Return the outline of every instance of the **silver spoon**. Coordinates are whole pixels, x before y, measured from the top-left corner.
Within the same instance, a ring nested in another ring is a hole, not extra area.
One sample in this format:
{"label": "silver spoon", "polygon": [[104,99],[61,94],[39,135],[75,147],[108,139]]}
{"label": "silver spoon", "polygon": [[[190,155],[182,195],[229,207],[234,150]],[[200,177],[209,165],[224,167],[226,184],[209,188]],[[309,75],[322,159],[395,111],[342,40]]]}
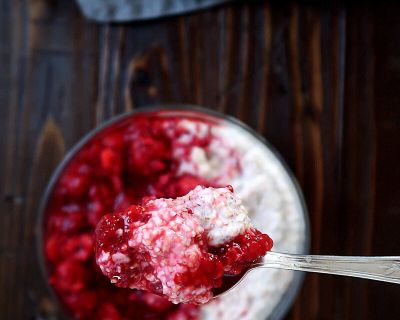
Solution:
{"label": "silver spoon", "polygon": [[241,275],[235,276],[225,276],[222,287],[214,291],[214,298],[223,294],[229,291],[239,283],[250,270],[257,268],[274,268],[291,270],[348,276],[400,284],[400,256],[339,256],[317,255],[303,255],[272,252],[268,252],[262,260],[249,266]]}

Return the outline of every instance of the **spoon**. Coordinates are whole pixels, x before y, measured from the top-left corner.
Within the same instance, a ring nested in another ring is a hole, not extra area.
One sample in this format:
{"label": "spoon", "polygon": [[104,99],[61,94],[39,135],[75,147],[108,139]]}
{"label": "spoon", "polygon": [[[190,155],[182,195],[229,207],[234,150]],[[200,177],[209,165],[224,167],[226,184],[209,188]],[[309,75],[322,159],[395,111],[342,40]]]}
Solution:
{"label": "spoon", "polygon": [[223,281],[223,285],[213,291],[214,298],[222,295],[229,291],[242,281],[246,274],[250,271],[256,268],[274,268],[290,270],[340,275],[368,279],[387,282],[400,284],[400,256],[340,256],[318,255],[303,255],[272,252],[270,251],[258,262],[252,264],[239,275],[233,276],[225,275]]}

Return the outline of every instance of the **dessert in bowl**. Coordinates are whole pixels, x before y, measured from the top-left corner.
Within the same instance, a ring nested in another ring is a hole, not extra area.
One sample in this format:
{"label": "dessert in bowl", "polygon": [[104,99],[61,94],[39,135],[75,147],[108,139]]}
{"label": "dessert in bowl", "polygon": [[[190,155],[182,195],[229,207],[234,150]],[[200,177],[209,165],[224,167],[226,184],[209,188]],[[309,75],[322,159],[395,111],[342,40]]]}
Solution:
{"label": "dessert in bowl", "polygon": [[132,204],[139,204],[151,198],[175,198],[184,196],[198,186],[221,188],[230,184],[248,209],[252,224],[259,230],[271,236],[277,251],[295,253],[306,253],[308,246],[307,218],[301,194],[287,169],[273,149],[247,127],[235,120],[208,110],[194,107],[180,108],[171,109],[159,108],[138,110],[134,113],[117,117],[92,132],[73,148],[53,175],[42,203],[42,216],[40,221],[39,248],[43,257],[44,272],[51,287],[66,313],[74,318],[89,319],[181,319],[252,319],[279,318],[288,309],[301,281],[301,275],[290,271],[266,269],[253,271],[236,287],[226,294],[204,305],[174,304],[164,298],[152,293],[115,287],[101,272],[95,261],[93,236],[96,225],[105,214],[122,211]]}
{"label": "dessert in bowl", "polygon": [[173,199],[162,198],[145,200],[141,205],[131,205],[123,211],[105,215],[96,226],[95,241],[96,261],[103,273],[118,287],[144,290],[165,297],[174,304],[182,303],[205,304],[215,297],[231,283],[233,277],[239,280],[242,273],[248,270],[254,263],[258,263],[273,246],[273,241],[268,236],[255,229],[252,225],[246,209],[235,195],[232,186],[221,188],[198,186],[184,196]]}

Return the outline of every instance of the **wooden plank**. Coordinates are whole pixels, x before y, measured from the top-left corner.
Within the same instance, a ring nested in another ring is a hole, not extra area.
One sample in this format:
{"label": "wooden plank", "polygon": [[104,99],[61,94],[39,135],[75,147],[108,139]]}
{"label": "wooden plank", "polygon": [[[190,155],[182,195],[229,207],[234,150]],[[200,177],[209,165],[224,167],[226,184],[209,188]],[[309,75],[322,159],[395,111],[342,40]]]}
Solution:
{"label": "wooden plank", "polygon": [[[48,301],[44,284],[41,280],[36,256],[34,227],[37,217],[37,205],[48,178],[61,156],[51,144],[49,148],[44,148],[49,127],[44,124],[51,114],[62,123],[70,143],[75,142],[88,128],[87,124],[91,124],[91,112],[74,117],[82,111],[72,107],[74,93],[85,101],[84,94],[80,94],[79,85],[75,82],[74,75],[79,77],[79,72],[75,72],[73,60],[74,44],[74,29],[70,27],[71,20],[69,14],[76,12],[72,2],[54,7],[51,3],[43,1],[28,2],[16,1],[12,8],[12,22],[16,26],[8,29],[12,40],[10,49],[11,87],[8,98],[9,102],[4,110],[7,115],[2,121],[2,127],[6,128],[7,145],[2,150],[7,156],[2,169],[7,174],[2,181],[2,195],[8,201],[2,207],[2,228],[4,228],[5,240],[1,245],[9,252],[1,252],[2,277],[1,281],[3,292],[7,292],[1,314],[8,319],[20,319],[33,317],[41,310],[42,301]],[[86,51],[80,47],[77,51],[84,56]],[[45,129],[41,135],[43,125]]]}
{"label": "wooden plank", "polygon": [[[266,116],[268,109],[268,98],[269,78],[271,66],[271,47],[272,35],[273,31],[272,28],[272,24],[271,9],[269,5],[265,5],[260,11],[262,12],[262,23],[261,30],[262,38],[260,41],[262,44],[262,48],[260,51],[262,52],[261,65],[261,78],[259,81],[260,85],[259,90],[259,98],[257,119],[257,123],[256,127],[258,132],[264,135],[266,132]],[[258,104],[254,103],[254,107]]]}
{"label": "wooden plank", "polygon": [[[348,49],[347,54],[346,89],[343,141],[343,173],[342,188],[343,192],[341,201],[342,223],[346,224],[339,235],[344,239],[345,254],[352,255],[367,255],[371,253],[369,243],[374,205],[376,143],[374,118],[372,116],[374,107],[373,96],[374,77],[373,72],[374,62],[373,29],[373,21],[370,10],[355,10],[349,11],[354,23],[348,26]],[[344,306],[343,315],[346,320],[356,317],[364,318],[368,316],[368,310],[365,306],[369,304],[367,297],[368,283],[364,281],[349,278],[343,280],[344,298]]]}
{"label": "wooden plank", "polygon": [[[365,141],[369,141],[374,137],[376,146],[375,158],[367,157],[368,162],[376,161],[370,165],[375,165],[375,185],[371,188],[374,193],[374,209],[371,226],[368,251],[376,255],[398,255],[400,251],[399,233],[397,228],[400,222],[400,198],[397,193],[400,188],[400,172],[398,164],[400,156],[400,110],[399,106],[400,100],[400,67],[400,45],[397,39],[400,29],[400,22],[399,18],[400,10],[399,6],[393,3],[383,7],[376,7],[373,15],[376,20],[374,34],[365,34],[364,41],[374,41],[372,45],[375,49],[373,59],[375,66],[373,70],[373,83],[374,87],[372,99],[367,105],[374,108],[367,113],[366,123],[374,121],[375,131],[373,137],[369,136],[365,137]],[[383,286],[371,281],[368,285],[368,313],[371,318],[400,318],[400,311],[396,306],[398,300],[399,288],[395,285],[390,285]]]}
{"label": "wooden plank", "polygon": [[14,164],[18,158],[17,148],[19,135],[17,119],[20,115],[20,107],[21,103],[20,94],[25,89],[18,85],[24,71],[24,63],[23,54],[25,50],[24,39],[25,35],[24,30],[25,26],[23,5],[18,1],[13,5],[3,0],[1,7],[5,10],[0,21],[0,28],[2,32],[1,42],[2,56],[7,59],[0,62],[1,70],[5,70],[3,81],[8,84],[1,88],[2,110],[1,125],[2,129],[1,150],[2,160],[0,172],[1,182],[0,223],[2,230],[0,240],[0,282],[2,292],[9,293],[3,296],[0,302],[0,308],[7,314],[11,314],[14,301],[20,298],[17,276],[18,260],[21,260],[21,255],[17,256],[18,242],[18,234],[11,232],[18,230],[15,226],[15,218],[20,215],[20,209],[24,199],[16,186],[15,176],[16,172]]}

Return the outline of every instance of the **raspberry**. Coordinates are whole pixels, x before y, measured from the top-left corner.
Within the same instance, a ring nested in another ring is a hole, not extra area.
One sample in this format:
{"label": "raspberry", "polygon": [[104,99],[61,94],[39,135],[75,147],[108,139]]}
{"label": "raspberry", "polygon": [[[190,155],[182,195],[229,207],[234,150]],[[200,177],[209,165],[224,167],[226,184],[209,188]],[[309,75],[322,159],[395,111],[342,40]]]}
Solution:
{"label": "raspberry", "polygon": [[60,253],[59,248],[60,248],[59,243],[59,236],[57,235],[50,235],[45,242],[45,253],[48,260],[54,262],[59,260]]}
{"label": "raspberry", "polygon": [[82,261],[86,261],[92,256],[93,252],[93,242],[92,235],[88,234],[83,234],[77,236],[71,237],[66,240],[63,246],[63,255],[67,258],[69,257],[74,260]]}
{"label": "raspberry", "polygon": [[88,203],[86,211],[87,213],[87,218],[89,225],[93,228],[95,228],[98,223],[106,210],[104,205],[100,202],[100,201],[96,200]]}
{"label": "raspberry", "polygon": [[106,171],[111,173],[118,174],[122,171],[122,164],[121,157],[117,152],[110,148],[106,148],[101,151],[100,157],[102,169]]}
{"label": "raspberry", "polygon": [[90,169],[87,165],[72,164],[63,175],[61,179],[61,184],[67,191],[70,196],[75,198],[79,198],[83,197],[86,193],[90,182]]}
{"label": "raspberry", "polygon": [[124,143],[124,139],[123,134],[122,132],[115,131],[113,132],[107,133],[102,140],[102,144],[106,147],[107,147],[111,148],[115,150],[119,150],[123,147]]}
{"label": "raspberry", "polygon": [[89,279],[88,271],[82,264],[78,262],[69,261],[65,261],[57,265],[54,275],[50,280],[51,284],[52,284],[61,291],[70,292],[74,292],[82,290],[86,285]]}
{"label": "raspberry", "polygon": [[67,294],[64,297],[64,302],[70,309],[74,310],[74,316],[79,319],[86,319],[93,311],[96,305],[97,301],[97,294],[93,291],[82,291],[77,293]]}
{"label": "raspberry", "polygon": [[225,273],[233,275],[240,274],[242,270],[258,259],[266,254],[273,246],[273,242],[271,238],[257,230],[251,229],[244,234],[239,235],[234,239],[228,243],[222,246],[214,248],[211,251],[218,256],[224,261],[225,269]]}
{"label": "raspberry", "polygon": [[98,310],[97,314],[96,319],[103,320],[118,320],[122,319],[120,314],[118,310],[113,304],[109,303],[103,303]]}
{"label": "raspberry", "polygon": [[86,223],[86,218],[82,214],[78,212],[66,214],[59,213],[55,213],[49,217],[48,221],[48,225],[50,229],[57,230],[64,233],[76,233],[85,227]]}
{"label": "raspberry", "polygon": [[135,193],[130,190],[126,190],[124,191],[119,193],[115,198],[115,200],[113,206],[113,211],[118,212],[125,210],[131,204],[136,202],[135,199],[134,194]]}
{"label": "raspberry", "polygon": [[144,293],[140,296],[140,300],[144,303],[151,309],[156,311],[161,312],[165,311],[171,308],[171,303],[165,298],[158,295],[147,292],[142,292]]}
{"label": "raspberry", "polygon": [[98,201],[102,203],[106,208],[110,207],[113,203],[113,200],[114,196],[113,192],[109,187],[108,185],[103,182],[94,184],[89,188],[89,198],[93,201]]}
{"label": "raspberry", "polygon": [[164,144],[160,141],[155,140],[150,137],[145,136],[135,140],[131,142],[131,146],[128,150],[128,170],[135,173],[139,175],[148,175],[160,172],[166,169],[167,165],[166,161],[170,157],[168,149]]}
{"label": "raspberry", "polygon": [[108,215],[103,217],[101,221],[100,221],[96,230],[96,234],[97,240],[99,244],[99,249],[107,249],[113,245],[117,245],[123,241],[122,237],[118,237],[118,230],[124,230],[124,222],[122,218],[116,215]]}
{"label": "raspberry", "polygon": [[197,306],[188,304],[183,304],[180,309],[168,315],[167,320],[195,320],[199,318],[199,311]]}

